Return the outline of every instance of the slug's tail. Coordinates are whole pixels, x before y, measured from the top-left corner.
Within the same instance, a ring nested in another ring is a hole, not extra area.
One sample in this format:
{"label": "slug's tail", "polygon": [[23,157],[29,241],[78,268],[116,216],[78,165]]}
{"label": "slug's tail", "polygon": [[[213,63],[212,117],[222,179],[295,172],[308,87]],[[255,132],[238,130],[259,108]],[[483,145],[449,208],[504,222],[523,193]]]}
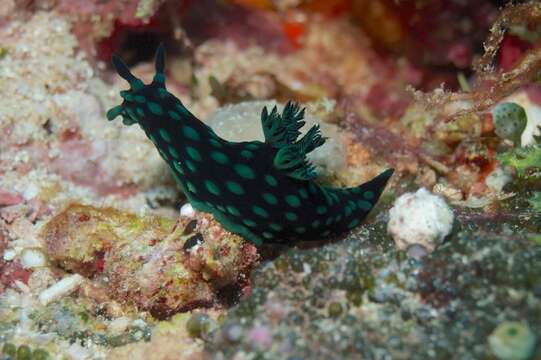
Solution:
{"label": "slug's tail", "polygon": [[353,188],[335,190],[340,200],[342,216],[340,222],[342,223],[337,227],[341,230],[350,230],[360,224],[376,204],[388,181],[394,172],[394,169],[387,169],[376,177],[365,183]]}

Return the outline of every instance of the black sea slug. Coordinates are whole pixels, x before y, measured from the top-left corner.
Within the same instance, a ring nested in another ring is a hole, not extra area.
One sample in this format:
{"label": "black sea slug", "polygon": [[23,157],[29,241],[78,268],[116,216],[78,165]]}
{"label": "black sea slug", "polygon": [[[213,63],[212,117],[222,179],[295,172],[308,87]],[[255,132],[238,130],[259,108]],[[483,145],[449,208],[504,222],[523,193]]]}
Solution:
{"label": "black sea slug", "polygon": [[120,92],[124,102],[108,111],[107,117],[110,121],[122,114],[124,124],[129,125],[138,123],[170,167],[181,188],[194,208],[211,213],[227,230],[241,235],[256,245],[267,243],[317,239],[342,233],[359,225],[376,203],[393,171],[388,169],[370,181],[357,187],[341,189],[321,186],[314,181],[316,174],[313,166],[306,158],[307,154],[324,143],[318,125],[314,126],[299,139],[304,113],[297,104],[289,102],[280,114],[275,106],[270,112],[264,107],[260,118],[266,141],[229,142],[219,137],[213,130],[198,119],[185,108],[180,100],[166,90],[164,71],[165,61],[164,47],[159,46],[156,57],[156,73],[151,84],[146,85],[133,75],[119,57],[113,56],[113,63],[119,75],[130,83],[130,90]]}

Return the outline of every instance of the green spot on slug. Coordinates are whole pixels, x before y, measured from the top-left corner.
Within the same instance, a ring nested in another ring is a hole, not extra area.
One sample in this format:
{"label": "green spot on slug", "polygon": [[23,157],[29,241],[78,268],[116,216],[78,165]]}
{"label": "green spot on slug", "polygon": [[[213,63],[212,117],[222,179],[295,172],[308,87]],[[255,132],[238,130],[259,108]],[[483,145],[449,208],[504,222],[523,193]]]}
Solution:
{"label": "green spot on slug", "polygon": [[372,207],[371,203],[370,203],[367,201],[363,200],[359,200],[357,203],[359,208],[366,211],[370,210]]}
{"label": "green spot on slug", "polygon": [[236,207],[232,206],[226,206],[227,211],[232,215],[236,216],[240,216],[240,212]]}
{"label": "green spot on slug", "polygon": [[201,155],[198,150],[193,147],[189,146],[187,146],[186,149],[187,154],[194,160],[197,161],[201,161],[202,159]]}
{"label": "green spot on slug", "polygon": [[136,110],[137,113],[141,118],[145,116],[145,113],[143,109],[139,107],[137,107]]}
{"label": "green spot on slug", "polygon": [[256,205],[255,204],[252,208],[252,212],[257,215],[261,217],[266,218],[269,216],[268,212],[264,209],[263,208]]}
{"label": "green spot on slug", "polygon": [[269,226],[272,230],[276,231],[280,231],[284,228],[280,225],[275,223],[270,223]]}
{"label": "green spot on slug", "polygon": [[313,228],[316,228],[320,226],[320,221],[318,220],[316,220],[312,222],[311,225]]}
{"label": "green spot on slug", "polygon": [[178,103],[177,102],[176,106],[175,106],[178,111],[185,115],[190,115],[189,111],[182,105]]}
{"label": "green spot on slug", "polygon": [[319,206],[316,208],[316,212],[321,215],[325,214],[327,211],[327,207],[325,206]]}
{"label": "green spot on slug", "polygon": [[213,138],[209,140],[209,143],[213,146],[217,148],[221,148],[223,146],[221,142],[218,140]]}
{"label": "green spot on slug", "polygon": [[154,102],[148,102],[147,105],[149,109],[151,112],[152,113],[156,115],[161,115],[163,114],[163,110],[161,106],[158,104]]}
{"label": "green spot on slug", "polygon": [[184,126],[183,129],[183,134],[188,138],[194,141],[198,141],[200,140],[200,136],[198,132],[193,128],[189,126]]}
{"label": "green spot on slug", "polygon": [[299,191],[299,195],[304,199],[307,199],[308,198],[308,194],[306,190],[303,188],[302,187]]}
{"label": "green spot on slug", "polygon": [[185,160],[185,163],[187,167],[190,172],[195,172],[197,169],[194,163],[189,160]]}
{"label": "green spot on slug", "polygon": [[242,157],[249,159],[253,158],[254,156],[252,152],[248,150],[242,150],[240,153]]}
{"label": "green spot on slug", "polygon": [[180,162],[176,161],[175,162],[174,160],[173,165],[177,172],[181,173],[179,174],[184,174],[184,172],[181,166]]}
{"label": "green spot on slug", "polygon": [[298,218],[297,214],[296,214],[292,212],[286,212],[285,215],[286,219],[290,221],[294,221],[298,220]]}
{"label": "green spot on slug", "polygon": [[175,120],[179,121],[181,119],[180,115],[177,112],[170,110],[169,109],[168,114],[169,116]]}
{"label": "green spot on slug", "polygon": [[285,201],[292,207],[299,207],[301,204],[301,202],[299,198],[295,195],[288,195],[285,197]]}
{"label": "green spot on slug", "polygon": [[219,196],[221,193],[218,187],[215,183],[210,180],[205,180],[205,185],[208,191],[213,194],[217,196]]}
{"label": "green spot on slug", "polygon": [[195,186],[191,182],[187,181],[186,184],[187,188],[190,192],[197,193],[197,190]]}
{"label": "green spot on slug", "polygon": [[227,181],[226,184],[227,189],[234,194],[238,195],[242,195],[245,193],[244,190],[240,184],[236,182],[232,181]]}
{"label": "green spot on slug", "polygon": [[363,197],[368,200],[372,200],[375,196],[374,192],[370,191],[367,191],[363,193]]}
{"label": "green spot on slug", "polygon": [[243,222],[246,226],[252,227],[256,227],[258,225],[253,221],[248,219],[244,219]]}
{"label": "green spot on slug", "polygon": [[162,139],[167,142],[170,143],[172,139],[171,138],[169,134],[166,129],[162,128],[160,128],[159,131],[159,133]]}
{"label": "green spot on slug", "polygon": [[262,197],[268,204],[272,205],[276,205],[278,202],[277,197],[270,193],[263,193]]}
{"label": "green spot on slug", "polygon": [[270,175],[265,175],[265,177],[264,178],[267,184],[274,187],[275,186],[277,186],[278,182],[277,182],[276,178]]}
{"label": "green spot on slug", "polygon": [[255,150],[259,148],[259,144],[255,143],[250,143],[245,145],[245,147],[248,149]]}
{"label": "green spot on slug", "polygon": [[272,233],[266,232],[264,232],[262,233],[263,237],[264,237],[268,239],[272,239],[274,237]]}
{"label": "green spot on slug", "polygon": [[321,235],[322,237],[326,237],[330,235],[331,231],[329,230],[324,231]]}
{"label": "green spot on slug", "polygon": [[[160,73],[156,73],[154,77],[154,81],[164,84],[162,83],[165,83],[165,78],[164,74]],[[164,89],[158,89],[161,90],[166,90]]]}
{"label": "green spot on slug", "polygon": [[168,150],[172,157],[178,160],[180,158],[179,155],[178,151],[172,146],[168,146]]}
{"label": "green spot on slug", "polygon": [[355,227],[359,224],[359,220],[357,219],[352,220],[348,225],[348,228],[351,229]]}
{"label": "green spot on slug", "polygon": [[223,153],[218,151],[212,151],[210,155],[213,160],[221,164],[227,164],[229,161],[229,159],[226,154]]}
{"label": "green spot on slug", "polygon": [[237,173],[240,176],[247,179],[254,179],[255,177],[255,173],[250,167],[243,164],[236,164],[235,166],[234,164],[234,169]]}
{"label": "green spot on slug", "polygon": [[146,98],[144,96],[140,95],[135,95],[134,98],[135,101],[139,103],[144,103],[146,102]]}
{"label": "green spot on slug", "polygon": [[159,88],[157,91],[160,98],[167,98],[165,97],[169,96],[169,94],[167,90],[162,88]]}
{"label": "green spot on slug", "polygon": [[332,224],[333,220],[333,218],[332,217],[328,217],[325,222],[325,225],[328,226]]}
{"label": "green spot on slug", "polygon": [[345,206],[345,216],[348,217],[352,214],[352,209],[349,204]]}

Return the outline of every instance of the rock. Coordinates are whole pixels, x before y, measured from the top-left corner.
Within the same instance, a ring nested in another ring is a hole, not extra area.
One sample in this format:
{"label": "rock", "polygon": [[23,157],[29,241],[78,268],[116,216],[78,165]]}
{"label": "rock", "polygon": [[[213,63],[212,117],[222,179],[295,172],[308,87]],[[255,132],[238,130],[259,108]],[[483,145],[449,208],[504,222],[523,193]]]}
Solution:
{"label": "rock", "polygon": [[[211,115],[207,122],[219,136],[229,141],[253,141],[255,140],[264,141],[263,132],[260,119],[263,107],[267,106],[269,111],[276,105],[281,113],[283,106],[274,101],[252,101],[223,107]],[[325,123],[309,113],[305,113],[305,120],[306,124],[301,130],[302,135],[312,126],[318,124],[320,125],[323,136],[327,137],[325,144],[311,152],[308,157],[316,167],[320,174],[329,176],[345,169],[346,159],[345,139],[343,134],[336,125]]]}
{"label": "rock", "polygon": [[509,183],[512,179],[511,175],[502,168],[501,167],[497,167],[486,177],[485,182],[486,184],[491,190],[499,192],[503,191],[504,186]]}
{"label": "rock", "polygon": [[[178,312],[213,304],[220,289],[226,286],[237,284],[239,279],[243,279],[258,257],[255,248],[240,238],[225,231],[208,214],[198,213],[196,219],[182,217],[177,224],[168,219],[152,216],[141,217],[114,209],[72,204],[55,216],[43,226],[42,236],[46,242],[48,256],[52,262],[67,270],[75,272],[92,279],[97,286],[104,288],[113,300],[126,305],[134,305],[140,309],[150,311],[155,317],[164,318]],[[203,240],[186,252],[184,246],[195,236]]]}
{"label": "rock", "polygon": [[434,195],[424,188],[420,188],[416,193],[408,193],[404,194],[397,199],[389,212],[389,220],[387,228],[395,241],[397,247],[402,250],[406,250],[411,245],[416,244],[424,246],[429,251],[433,251],[436,246],[442,243],[445,237],[451,232],[454,219],[453,213],[446,203],[441,197]]}
{"label": "rock", "polygon": [[337,242],[307,249],[293,248],[254,272],[251,292],[226,314],[222,323],[205,345],[212,359],[259,358],[301,359],[310,358],[369,359],[410,357],[415,353],[420,358],[490,359],[493,351],[487,339],[503,318],[527,322],[533,335],[541,329],[541,308],[535,294],[541,278],[541,253],[538,246],[525,237],[510,237],[501,235],[508,224],[501,224],[492,217],[482,229],[476,222],[467,222],[468,231],[453,232],[445,243],[429,254],[410,258],[401,250],[397,250],[386,230],[385,218],[381,217],[376,223],[368,223],[357,233]]}
{"label": "rock", "polygon": [[47,265],[47,261],[45,256],[40,249],[32,248],[27,248],[22,251],[21,256],[21,263],[24,268],[33,268],[42,267]]}

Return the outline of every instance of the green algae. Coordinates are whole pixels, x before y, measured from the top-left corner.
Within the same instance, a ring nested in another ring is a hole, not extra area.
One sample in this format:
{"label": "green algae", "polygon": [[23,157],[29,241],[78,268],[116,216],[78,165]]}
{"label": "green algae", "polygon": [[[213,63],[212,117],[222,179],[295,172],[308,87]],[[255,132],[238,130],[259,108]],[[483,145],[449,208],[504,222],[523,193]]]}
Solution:
{"label": "green algae", "polygon": [[530,359],[534,351],[536,343],[536,338],[527,325],[517,322],[507,321],[500,324],[489,337],[488,342],[489,340],[490,349],[497,358],[503,360],[525,360]]}
{"label": "green algae", "polygon": [[206,314],[198,313],[192,315],[186,324],[186,328],[191,337],[202,337],[206,335],[211,329],[215,327],[214,321]]}
{"label": "green algae", "polygon": [[511,140],[516,145],[521,145],[521,136],[527,124],[527,116],[523,107],[515,103],[506,102],[497,105],[492,111],[493,119],[494,119],[495,133],[501,138]]}

